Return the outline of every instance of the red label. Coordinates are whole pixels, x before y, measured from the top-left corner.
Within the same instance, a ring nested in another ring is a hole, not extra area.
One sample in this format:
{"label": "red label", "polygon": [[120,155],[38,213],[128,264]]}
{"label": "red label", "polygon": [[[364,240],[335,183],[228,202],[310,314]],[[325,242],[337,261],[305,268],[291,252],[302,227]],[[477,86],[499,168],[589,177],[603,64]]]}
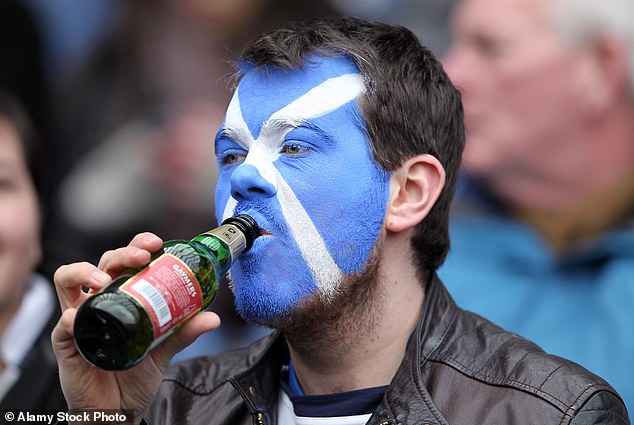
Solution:
{"label": "red label", "polygon": [[170,254],[164,254],[151,263],[150,266],[121,285],[119,289],[130,295],[141,304],[148,313],[154,325],[154,335],[155,339],[160,337],[180,322],[196,314],[202,308],[202,295],[199,283],[190,269],[183,261]]}

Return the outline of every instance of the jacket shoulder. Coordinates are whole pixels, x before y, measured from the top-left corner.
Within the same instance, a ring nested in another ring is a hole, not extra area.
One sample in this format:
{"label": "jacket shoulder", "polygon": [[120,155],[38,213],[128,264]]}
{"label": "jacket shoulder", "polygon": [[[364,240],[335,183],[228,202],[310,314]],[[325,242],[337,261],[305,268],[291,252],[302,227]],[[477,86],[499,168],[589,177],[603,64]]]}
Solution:
{"label": "jacket shoulder", "polygon": [[[624,405],[617,393],[606,381],[577,364],[568,360],[546,353],[534,343],[516,334],[506,331],[483,318],[473,313],[458,309],[456,316],[450,331],[452,338],[447,338],[430,357],[429,360],[449,366],[459,372],[486,385],[515,390],[522,394],[522,400],[527,396],[539,399],[551,405],[564,415],[573,418],[580,412],[599,411],[603,410],[627,417]],[[571,423],[597,423],[595,422],[576,422]],[[613,423],[630,423],[628,422],[609,422]]]}

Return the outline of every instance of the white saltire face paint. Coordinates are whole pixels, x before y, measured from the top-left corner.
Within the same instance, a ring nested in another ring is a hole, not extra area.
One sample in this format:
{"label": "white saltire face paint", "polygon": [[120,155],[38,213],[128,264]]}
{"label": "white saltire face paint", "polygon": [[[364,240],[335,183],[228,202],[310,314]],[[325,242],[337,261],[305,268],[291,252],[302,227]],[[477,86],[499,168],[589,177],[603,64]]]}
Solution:
{"label": "white saltire face paint", "polygon": [[272,235],[257,238],[252,249],[238,260],[232,269],[237,308],[246,319],[266,321],[286,312],[303,298],[317,292],[328,298],[335,294],[344,274],[360,271],[368,257],[381,228],[389,192],[389,176],[372,159],[370,147],[361,126],[355,99],[364,92],[363,79],[349,59],[311,57],[304,70],[253,69],[245,74],[228,108],[226,119],[216,138],[216,152],[221,168],[216,193],[216,214],[221,219],[242,212],[252,215],[261,227]]}

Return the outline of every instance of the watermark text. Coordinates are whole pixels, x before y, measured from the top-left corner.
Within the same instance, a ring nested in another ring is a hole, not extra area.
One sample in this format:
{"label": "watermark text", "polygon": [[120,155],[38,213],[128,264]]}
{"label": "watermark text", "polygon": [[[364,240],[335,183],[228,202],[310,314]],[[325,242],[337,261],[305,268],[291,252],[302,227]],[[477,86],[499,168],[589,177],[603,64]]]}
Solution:
{"label": "watermark text", "polygon": [[9,424],[50,425],[79,424],[84,424],[88,425],[97,424],[113,424],[132,425],[134,418],[132,412],[123,410],[72,410],[68,411],[42,410],[25,410],[13,409],[2,412],[3,423]]}

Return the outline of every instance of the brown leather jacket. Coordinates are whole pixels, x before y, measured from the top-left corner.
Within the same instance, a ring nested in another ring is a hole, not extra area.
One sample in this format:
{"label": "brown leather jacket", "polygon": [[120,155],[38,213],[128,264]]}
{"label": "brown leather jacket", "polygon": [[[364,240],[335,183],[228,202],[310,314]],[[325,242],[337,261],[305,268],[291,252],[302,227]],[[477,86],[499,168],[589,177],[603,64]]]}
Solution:
{"label": "brown leather jacket", "polygon": [[[499,328],[479,316],[458,308],[440,281],[435,277],[427,288],[424,312],[401,365],[381,402],[368,423],[377,425],[398,424],[528,424],[629,424],[628,414],[621,399],[608,383],[572,362],[546,354],[533,343]],[[246,349],[213,357],[199,358],[176,365],[166,373],[158,395],[146,418],[148,425],[171,424],[276,424],[276,405],[281,371],[287,356],[283,338],[275,333]]]}

